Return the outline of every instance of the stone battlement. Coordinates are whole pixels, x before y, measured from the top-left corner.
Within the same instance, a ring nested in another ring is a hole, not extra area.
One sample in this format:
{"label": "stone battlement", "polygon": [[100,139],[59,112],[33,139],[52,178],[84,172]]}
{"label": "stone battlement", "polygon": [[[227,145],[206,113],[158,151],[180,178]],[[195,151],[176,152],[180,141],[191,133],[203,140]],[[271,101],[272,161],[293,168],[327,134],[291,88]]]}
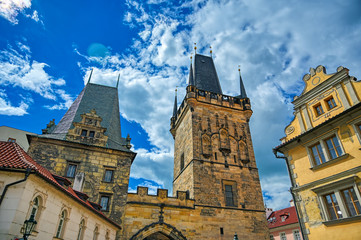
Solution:
{"label": "stone battlement", "polygon": [[189,198],[188,193],[185,191],[177,191],[177,193],[176,197],[169,197],[168,194],[168,190],[166,189],[157,189],[157,195],[150,195],[148,189],[149,191],[148,187],[142,187],[138,186],[137,188],[137,192],[135,193],[128,193],[128,203],[131,204],[140,204],[159,205],[161,204],[166,206],[183,207],[190,208],[194,208],[194,200]]}

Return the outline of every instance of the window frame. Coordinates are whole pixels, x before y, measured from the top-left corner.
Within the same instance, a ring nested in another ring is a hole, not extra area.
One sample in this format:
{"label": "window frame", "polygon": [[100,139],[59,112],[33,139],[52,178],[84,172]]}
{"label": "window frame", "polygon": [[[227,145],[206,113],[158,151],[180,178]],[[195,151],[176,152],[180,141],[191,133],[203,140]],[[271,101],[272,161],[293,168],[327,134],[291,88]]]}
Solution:
{"label": "window frame", "polygon": [[[316,117],[318,117],[324,114],[325,112],[321,103],[322,102],[317,102],[319,103],[316,103],[313,107],[314,112]],[[319,113],[318,109],[321,110]]]}
{"label": "window frame", "polygon": [[[55,234],[55,238],[62,239],[63,239],[64,234],[67,221],[69,220],[68,215],[69,215],[69,211],[66,209],[62,209],[59,216],[59,220],[57,226]],[[63,213],[65,213],[64,216],[63,218]],[[60,227],[60,232],[59,230]],[[61,223],[61,227],[60,225]]]}
{"label": "window frame", "polygon": [[301,240],[302,238],[301,237],[301,233],[299,229],[295,229],[292,231],[294,240]]}
{"label": "window frame", "polygon": [[[106,167],[104,172],[103,181],[103,182],[108,183],[112,183],[114,179],[114,174],[115,170],[114,172],[115,169],[107,167]],[[109,181],[106,179],[107,173],[108,172],[112,172],[111,176]]]}
{"label": "window frame", "polygon": [[84,235],[86,227],[86,222],[84,218],[81,218],[80,225],[79,223],[79,228],[76,240],[82,240],[84,239]]}
{"label": "window frame", "polygon": [[351,124],[359,142],[361,144],[361,119],[359,118],[355,120],[350,123]]}
{"label": "window frame", "polygon": [[[325,166],[330,162],[336,161],[339,159],[343,159],[343,158],[348,156],[343,146],[338,133],[339,129],[338,128],[325,134],[311,141],[304,145],[306,148],[308,156],[310,161],[311,169],[317,169],[320,167]],[[333,137],[334,136],[337,140],[342,153],[337,157],[336,158],[332,158],[332,157],[326,142],[329,139]],[[318,164],[315,160],[314,155],[312,151],[312,147],[316,146],[316,145],[320,144],[324,158],[325,158],[325,162]]]}
{"label": "window frame", "polygon": [[[285,232],[281,232],[279,233],[280,239],[281,240],[287,240],[287,236]],[[284,238],[283,239],[283,237],[284,237]]]}
{"label": "window frame", "polygon": [[[65,173],[65,177],[68,178],[75,178],[79,165],[79,163],[77,162],[68,161],[67,164],[66,170]],[[72,176],[68,176],[68,173],[70,165],[75,166],[75,168],[74,175]]]}
{"label": "window frame", "polygon": [[[103,212],[109,212],[110,210],[111,204],[111,200],[112,194],[108,193],[100,193],[99,202],[99,204],[102,208],[100,210]],[[106,209],[103,209],[103,207],[101,204],[102,202],[102,198],[108,198],[107,207]]]}
{"label": "window frame", "polygon": [[[224,206],[227,207],[237,207],[240,205],[238,205],[237,188],[237,183],[234,181],[226,180],[222,180],[222,192],[224,196]],[[231,186],[232,194],[233,205],[227,205],[226,187],[227,186]]]}
{"label": "window frame", "polygon": [[[336,101],[335,100],[333,96],[331,96],[329,97],[324,100],[325,102],[326,107],[328,111],[329,111],[337,107]],[[330,100],[332,104],[331,105],[333,106],[330,106],[329,102]]]}
{"label": "window frame", "polygon": [[[352,176],[326,185],[318,187],[312,189],[312,191],[316,193],[319,202],[321,207],[322,216],[324,220],[323,224],[327,224],[329,222],[337,222],[355,218],[361,218],[361,213],[354,216],[351,216],[346,203],[342,195],[342,191],[346,189],[353,188],[358,201],[361,202],[361,196],[358,185],[356,181],[358,177],[356,176]],[[325,202],[324,195],[334,193],[338,203],[339,208],[343,216],[337,219],[332,219],[327,208],[327,203]]]}

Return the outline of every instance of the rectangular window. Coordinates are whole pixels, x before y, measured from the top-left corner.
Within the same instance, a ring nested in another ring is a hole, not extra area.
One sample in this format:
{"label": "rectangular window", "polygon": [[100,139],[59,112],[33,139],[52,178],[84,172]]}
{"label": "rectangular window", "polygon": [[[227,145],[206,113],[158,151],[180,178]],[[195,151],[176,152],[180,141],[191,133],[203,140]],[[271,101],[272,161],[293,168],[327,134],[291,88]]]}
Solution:
{"label": "rectangular window", "polygon": [[334,159],[342,155],[343,153],[339,143],[338,140],[335,135],[325,140],[327,145],[328,151],[330,155],[331,159]]}
{"label": "rectangular window", "polygon": [[335,101],[333,97],[331,97],[325,100],[325,101],[327,104],[328,110],[332,109],[332,108],[336,107],[336,105]]}
{"label": "rectangular window", "polygon": [[301,240],[301,236],[299,230],[294,230],[293,233],[294,240]]}
{"label": "rectangular window", "polygon": [[8,138],[8,142],[11,142],[15,143],[16,141],[16,139],[12,138]]}
{"label": "rectangular window", "polygon": [[270,238],[270,240],[274,240],[274,237],[271,233]]}
{"label": "rectangular window", "polygon": [[113,175],[114,171],[112,170],[106,169],[105,172],[104,176],[104,180],[102,181],[107,182],[112,182],[113,180]]}
{"label": "rectangular window", "polygon": [[87,136],[87,132],[89,131],[82,129],[81,134],[81,136],[86,137]]}
{"label": "rectangular window", "polygon": [[180,170],[182,171],[184,167],[184,153],[182,153],[180,160]]}
{"label": "rectangular window", "polygon": [[283,232],[281,233],[280,234],[280,239],[283,240],[287,240],[286,234]]}
{"label": "rectangular window", "polygon": [[326,208],[328,212],[330,220],[332,220],[342,218],[342,213],[339,207],[339,205],[334,192],[333,193],[327,194],[323,196],[326,204]]}
{"label": "rectangular window", "polygon": [[226,206],[234,206],[234,201],[233,196],[232,185],[225,185],[225,194],[226,202]]}
{"label": "rectangular window", "polygon": [[110,196],[101,196],[100,201],[100,206],[102,207],[101,210],[104,211],[109,211],[109,208]]}
{"label": "rectangular window", "polygon": [[76,173],[77,168],[77,164],[69,163],[67,168],[66,177],[74,178]]}
{"label": "rectangular window", "polygon": [[89,137],[92,138],[94,138],[95,132],[94,131],[90,131],[89,133]]}
{"label": "rectangular window", "polygon": [[312,156],[315,164],[318,165],[322,164],[322,163],[326,162],[325,157],[323,153],[322,148],[320,143],[318,143],[314,145],[311,148],[312,152]]}
{"label": "rectangular window", "polygon": [[361,212],[361,208],[359,200],[358,201],[357,197],[353,187],[349,188],[348,188],[341,191],[344,201],[346,205],[346,208],[350,216],[355,216],[360,214]]}
{"label": "rectangular window", "polygon": [[321,103],[318,103],[318,104],[314,106],[314,109],[316,113],[316,116],[319,116],[323,114],[324,113]]}

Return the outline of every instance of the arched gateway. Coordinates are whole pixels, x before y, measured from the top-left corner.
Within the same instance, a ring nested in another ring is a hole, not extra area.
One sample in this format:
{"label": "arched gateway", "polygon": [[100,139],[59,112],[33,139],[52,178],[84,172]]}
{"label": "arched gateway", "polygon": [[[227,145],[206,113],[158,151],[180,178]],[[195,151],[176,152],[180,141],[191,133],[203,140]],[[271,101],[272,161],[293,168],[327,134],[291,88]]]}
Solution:
{"label": "arched gateway", "polygon": [[181,232],[171,225],[163,222],[156,222],[146,226],[140,230],[129,239],[132,240],[153,240],[157,239],[162,240],[186,240],[186,239]]}

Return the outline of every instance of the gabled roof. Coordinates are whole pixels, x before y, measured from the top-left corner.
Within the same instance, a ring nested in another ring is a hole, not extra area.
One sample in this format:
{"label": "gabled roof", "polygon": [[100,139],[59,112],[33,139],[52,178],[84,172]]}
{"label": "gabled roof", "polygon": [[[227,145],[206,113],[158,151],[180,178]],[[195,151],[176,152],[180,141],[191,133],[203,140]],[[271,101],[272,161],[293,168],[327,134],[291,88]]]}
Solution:
{"label": "gabled roof", "polygon": [[275,211],[270,214],[267,220],[268,220],[268,228],[274,228],[291,224],[298,223],[298,220],[295,207],[293,206],[291,207]]}
{"label": "gabled roof", "polygon": [[0,141],[0,170],[10,170],[20,170],[31,169],[31,172],[36,174],[51,184],[56,188],[61,191],[65,193],[72,198],[98,215],[99,215],[107,221],[119,228],[121,228],[119,225],[104,215],[101,211],[97,210],[96,205],[98,205],[87,200],[82,200],[83,193],[77,192],[70,187],[66,185],[62,185],[55,179],[60,177],[55,175],[54,175],[31,158],[17,143]]}
{"label": "gabled roof", "polygon": [[199,89],[215,93],[222,94],[222,91],[221,86],[219,81],[214,63],[212,57],[196,54],[194,60],[194,68],[189,71],[193,71],[193,79],[191,79],[191,73],[190,75],[190,79],[189,83],[191,84],[192,80],[194,81],[195,86]]}
{"label": "gabled roof", "polygon": [[118,92],[118,88],[106,86],[90,83],[88,83],[81,92],[63,117],[53,130],[42,137],[46,137],[64,140],[69,130],[74,128],[73,123],[82,121],[81,114],[90,113],[93,108],[102,119],[101,126],[107,129],[104,135],[108,136],[107,147],[118,150],[129,151],[125,146],[126,144],[125,139],[121,137],[121,131],[119,107]]}

